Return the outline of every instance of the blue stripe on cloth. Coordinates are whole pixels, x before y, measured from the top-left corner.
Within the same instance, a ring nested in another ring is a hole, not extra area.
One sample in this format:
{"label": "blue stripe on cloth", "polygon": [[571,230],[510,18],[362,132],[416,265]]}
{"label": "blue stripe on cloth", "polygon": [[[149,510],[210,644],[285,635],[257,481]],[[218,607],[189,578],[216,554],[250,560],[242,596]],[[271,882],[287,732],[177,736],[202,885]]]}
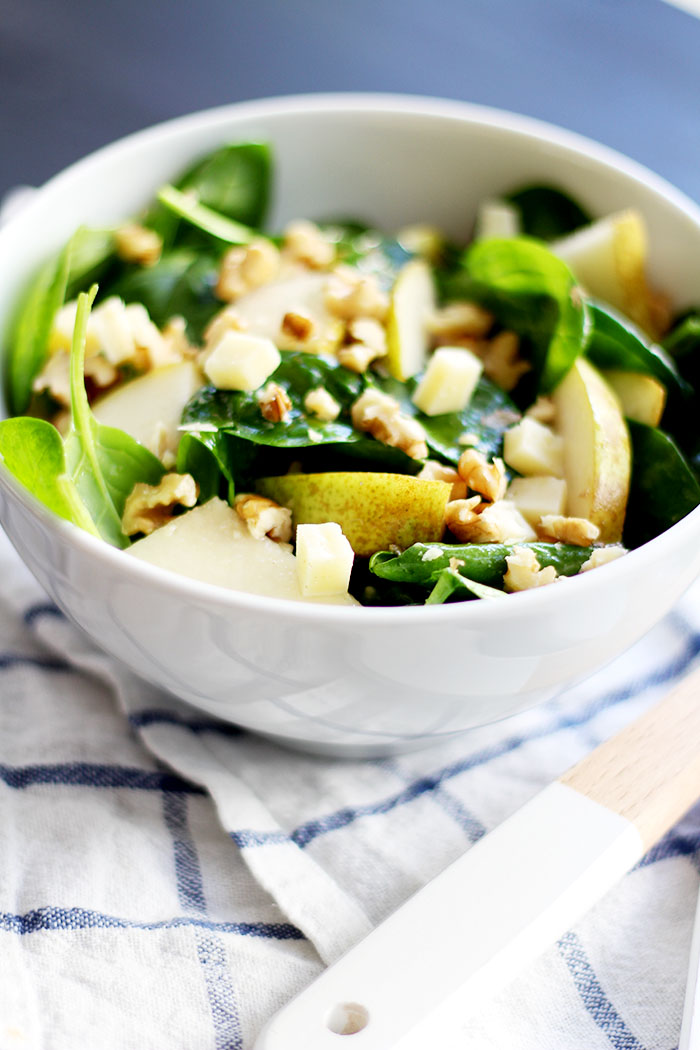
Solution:
{"label": "blue stripe on cloth", "polygon": [[[465,805],[443,786],[439,786],[429,793],[432,800],[449,816],[456,822],[465,834],[469,842],[474,843],[486,833],[486,828],[476,816],[468,810]],[[403,776],[400,765],[396,762],[391,760],[380,760],[379,765],[388,772],[399,778],[407,779]]]}
{"label": "blue stripe on cloth", "polygon": [[0,765],[0,781],[15,789],[23,789],[36,785],[85,786],[101,788],[172,792],[201,795],[205,793],[203,789],[188,782],[173,773],[122,766],[79,762],[33,765],[19,767]]}
{"label": "blue stripe on cloth", "polygon": [[251,829],[239,829],[228,832],[240,845],[255,846],[292,841],[302,849],[321,835],[341,829],[363,817],[381,815],[440,788],[446,781],[512,753],[527,744],[560,732],[585,726],[602,711],[628,700],[649,688],[675,678],[685,671],[700,651],[700,634],[689,635],[681,653],[667,664],[642,679],[634,680],[624,687],[598,697],[575,715],[566,713],[553,718],[549,723],[522,734],[504,740],[493,746],[459,760],[429,776],[418,779],[396,794],[374,803],[356,807],[349,806],[302,824],[286,836],[277,831],[268,832]]}
{"label": "blue stripe on cloth", "polygon": [[586,1010],[615,1050],[645,1050],[644,1046],[639,1042],[627,1026],[602,988],[578,938],[573,932],[567,932],[558,943],[558,949],[572,977],[576,989]]}
{"label": "blue stripe on cloth", "polygon": [[155,725],[167,725],[185,729],[196,734],[207,732],[211,732],[228,737],[239,737],[245,735],[245,730],[235,724],[223,722],[216,719],[190,719],[165,709],[145,709],[129,715],[129,721],[133,728],[140,729]]}
{"label": "blue stripe on cloth", "polygon": [[216,922],[202,917],[176,916],[170,919],[149,922],[126,919],[93,910],[76,907],[65,908],[56,906],[45,906],[20,914],[0,912],[0,927],[3,931],[23,935],[51,931],[71,932],[89,929],[133,929],[145,931],[155,931],[183,927],[194,927],[204,930],[272,940],[305,940],[304,934],[296,927],[288,923],[236,922]]}
{"label": "blue stripe on cloth", "polygon": [[24,622],[28,625],[32,625],[34,621],[44,616],[49,616],[62,619],[65,619],[63,612],[53,602],[43,602],[34,604],[26,609],[23,615]]}
{"label": "blue stripe on cloth", "polygon": [[[195,932],[198,958],[207,992],[214,1029],[216,1050],[242,1050],[242,1030],[231,975],[228,969],[225,946],[216,932],[205,933],[198,928]],[[184,909],[202,916],[206,916],[206,904],[202,872],[195,842],[190,831],[188,819],[188,800],[185,795],[163,795],[163,812],[166,825],[172,837],[178,897]]]}
{"label": "blue stripe on cloth", "polygon": [[38,656],[13,652],[11,653],[0,653],[0,670],[13,668],[22,666],[31,667],[41,670],[66,672],[77,671],[71,664],[62,658]]}

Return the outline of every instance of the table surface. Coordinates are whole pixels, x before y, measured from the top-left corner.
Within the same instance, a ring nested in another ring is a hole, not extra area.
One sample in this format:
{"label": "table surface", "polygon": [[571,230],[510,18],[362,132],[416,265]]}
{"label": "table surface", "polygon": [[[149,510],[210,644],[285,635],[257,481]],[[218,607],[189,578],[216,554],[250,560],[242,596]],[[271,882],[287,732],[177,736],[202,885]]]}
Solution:
{"label": "table surface", "polygon": [[329,0],[256,0],[255,4],[217,0],[173,4],[162,0],[60,0],[26,0],[3,5],[0,35],[0,193],[18,183],[39,184],[67,164],[115,138],[171,116],[242,99],[310,91],[361,90],[401,92],[449,97],[497,106],[542,118],[603,141],[655,169],[696,199],[700,199],[700,139],[695,124],[700,88],[700,19],[661,0],[441,0],[357,0],[342,4]]}

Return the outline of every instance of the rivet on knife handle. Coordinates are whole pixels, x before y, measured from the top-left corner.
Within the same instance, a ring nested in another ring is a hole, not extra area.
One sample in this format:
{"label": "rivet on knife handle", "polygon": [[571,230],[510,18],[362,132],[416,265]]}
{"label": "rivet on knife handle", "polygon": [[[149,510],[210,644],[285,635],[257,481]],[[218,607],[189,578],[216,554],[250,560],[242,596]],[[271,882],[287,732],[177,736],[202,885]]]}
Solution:
{"label": "rivet on knife handle", "polygon": [[596,750],[543,791],[441,873],[287,1005],[267,1024],[255,1045],[255,1050],[395,1050],[429,1043],[430,1031],[439,1011],[441,1023],[458,1023],[510,980],[589,909],[700,796],[700,672],[695,672],[657,706]]}

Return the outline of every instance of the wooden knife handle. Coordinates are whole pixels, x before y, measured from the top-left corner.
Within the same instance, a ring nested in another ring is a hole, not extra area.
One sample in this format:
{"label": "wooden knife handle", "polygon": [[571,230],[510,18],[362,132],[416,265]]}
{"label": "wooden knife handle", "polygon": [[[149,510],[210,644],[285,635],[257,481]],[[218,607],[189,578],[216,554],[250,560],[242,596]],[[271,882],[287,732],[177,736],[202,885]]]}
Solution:
{"label": "wooden knife handle", "polygon": [[594,750],[560,778],[563,783],[626,818],[636,826],[647,850],[700,798],[700,668],[683,680],[661,701],[640,718]]}

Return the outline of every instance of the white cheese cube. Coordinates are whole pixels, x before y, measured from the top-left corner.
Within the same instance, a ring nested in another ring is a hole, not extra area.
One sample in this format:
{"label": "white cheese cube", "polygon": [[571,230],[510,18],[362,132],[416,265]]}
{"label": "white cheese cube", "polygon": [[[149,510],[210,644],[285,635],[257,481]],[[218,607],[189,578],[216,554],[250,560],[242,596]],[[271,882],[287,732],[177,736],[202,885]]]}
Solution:
{"label": "white cheese cube", "polygon": [[503,457],[506,463],[519,473],[526,476],[539,475],[563,476],[563,439],[548,427],[529,417],[525,417],[517,424],[507,430],[504,435],[504,450]]}
{"label": "white cheese cube", "polygon": [[251,391],[259,388],[277,368],[281,360],[280,354],[274,343],[268,338],[251,335],[236,331],[227,331],[216,344],[204,363],[204,372],[217,389]]}
{"label": "white cheese cube", "polygon": [[497,199],[487,199],[480,204],[476,218],[474,233],[474,239],[479,240],[489,238],[510,238],[518,236],[521,231],[520,213],[517,207],[505,200]]}
{"label": "white cheese cube", "polygon": [[506,494],[506,499],[514,503],[522,515],[531,525],[536,526],[544,515],[565,515],[567,490],[565,480],[550,476],[517,477],[511,481]]}
{"label": "white cheese cube", "polygon": [[117,366],[134,358],[136,346],[125,304],[118,296],[111,296],[94,309],[89,319],[88,326],[98,343],[101,352],[112,365]]}
{"label": "white cheese cube", "polygon": [[433,416],[445,413],[462,411],[470,401],[483,370],[482,361],[473,353],[466,348],[444,346],[436,349],[430,359],[424,374],[413,395],[412,402],[426,415]]}
{"label": "white cheese cube", "polygon": [[296,558],[298,579],[301,591],[304,597],[347,593],[354,556],[354,551],[337,523],[329,522],[318,524],[301,524],[296,527]]}

